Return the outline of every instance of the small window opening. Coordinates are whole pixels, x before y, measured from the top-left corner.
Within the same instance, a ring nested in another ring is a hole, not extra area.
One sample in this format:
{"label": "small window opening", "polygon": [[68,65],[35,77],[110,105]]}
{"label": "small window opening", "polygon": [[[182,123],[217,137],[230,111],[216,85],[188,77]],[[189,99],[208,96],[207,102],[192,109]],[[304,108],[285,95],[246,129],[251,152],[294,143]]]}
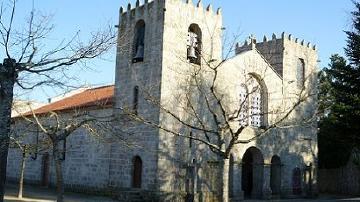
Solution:
{"label": "small window opening", "polygon": [[304,86],[305,82],[305,64],[304,59],[300,58],[298,59],[297,68],[297,73],[296,75],[297,85],[300,89],[301,88]]}
{"label": "small window opening", "polygon": [[133,111],[136,115],[138,112],[138,103],[139,91],[139,87],[137,86],[134,87],[133,107]]}
{"label": "small window opening", "polygon": [[139,156],[135,156],[133,160],[132,183],[132,187],[135,188],[141,188],[142,182],[142,173],[143,165],[142,160]]}

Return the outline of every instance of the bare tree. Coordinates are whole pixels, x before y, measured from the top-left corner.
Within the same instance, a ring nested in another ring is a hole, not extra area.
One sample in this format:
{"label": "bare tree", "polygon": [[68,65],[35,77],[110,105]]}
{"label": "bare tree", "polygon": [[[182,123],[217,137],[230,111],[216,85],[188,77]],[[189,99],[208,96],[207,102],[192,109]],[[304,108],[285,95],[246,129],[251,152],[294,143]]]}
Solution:
{"label": "bare tree", "polygon": [[[101,117],[93,114],[89,111],[84,110],[78,111],[76,110],[69,113],[59,112],[51,112],[40,114],[36,114],[36,112],[32,111],[32,114],[22,117],[25,122],[30,123],[37,126],[40,132],[44,138],[41,142],[46,142],[48,144],[41,144],[43,148],[45,145],[49,145],[48,148],[52,150],[53,157],[55,165],[56,176],[57,196],[57,201],[62,202],[64,199],[64,187],[62,165],[63,160],[65,160],[66,150],[66,142],[68,137],[81,128],[85,129],[90,134],[97,137],[103,139],[107,139],[103,133],[99,133],[97,129],[101,129],[102,132],[112,130],[111,123],[112,120],[111,115],[103,116]],[[24,148],[23,146],[20,148]]]}
{"label": "bare tree", "polygon": [[[43,142],[36,141],[35,143],[31,143],[23,139],[28,139],[28,134],[22,133],[24,135],[20,135],[16,134],[14,130],[13,130],[10,137],[10,147],[19,149],[21,154],[20,175],[18,183],[18,197],[20,200],[23,196],[24,178],[26,165],[26,161],[29,157],[33,159],[36,159],[37,155],[43,151],[44,151],[48,150],[49,146],[48,142]],[[30,130],[26,132],[32,133],[36,133],[39,131],[32,131]],[[27,128],[31,128],[31,124],[28,124]]]}
{"label": "bare tree", "polygon": [[[152,119],[147,115],[135,110],[133,105],[129,106],[126,102],[122,103],[120,108],[122,121],[136,122],[150,126],[161,130],[170,135],[195,141],[201,144],[206,145],[208,149],[220,159],[222,163],[222,201],[227,202],[229,199],[229,165],[231,153],[236,145],[249,143],[256,140],[260,137],[269,134],[271,130],[284,127],[294,127],[299,124],[312,124],[315,120],[313,116],[297,121],[293,120],[294,111],[298,109],[302,104],[313,98],[316,94],[307,88],[313,84],[304,85],[295,93],[286,98],[288,104],[277,108],[265,109],[265,105],[256,107],[249,105],[249,99],[255,97],[259,94],[264,93],[261,85],[267,78],[269,72],[275,72],[270,65],[257,75],[244,73],[243,78],[238,78],[247,88],[240,99],[238,91],[230,93],[228,89],[231,78],[226,80],[226,74],[230,74],[223,66],[230,58],[231,49],[228,54],[224,56],[226,57],[220,61],[203,56],[202,61],[200,65],[190,65],[192,68],[180,70],[174,70],[174,74],[181,74],[178,78],[179,84],[171,93],[168,100],[160,100],[157,95],[152,94],[152,87],[145,85],[139,88],[144,99],[149,106],[159,109],[161,114],[161,121]],[[251,137],[245,136],[247,128],[252,128],[257,132]],[[179,59],[187,63],[186,59],[179,56]],[[271,116],[271,122],[266,119]],[[247,67],[238,67],[244,69]]]}
{"label": "bare tree", "polygon": [[110,49],[114,44],[116,36],[115,31],[110,27],[91,34],[91,38],[86,42],[81,42],[78,38],[78,32],[69,40],[63,40],[55,47],[50,49],[44,41],[51,33],[54,27],[51,23],[51,16],[36,15],[34,11],[31,12],[24,31],[15,30],[15,21],[17,0],[10,0],[2,2],[0,9],[0,45],[6,57],[0,67],[0,201],[2,201],[4,196],[4,187],[6,175],[7,157],[9,143],[9,139],[11,116],[11,108],[13,100],[13,88],[17,85],[24,89],[30,90],[42,85],[59,86],[65,85],[65,80],[70,79],[66,73],[70,66],[100,56]]}

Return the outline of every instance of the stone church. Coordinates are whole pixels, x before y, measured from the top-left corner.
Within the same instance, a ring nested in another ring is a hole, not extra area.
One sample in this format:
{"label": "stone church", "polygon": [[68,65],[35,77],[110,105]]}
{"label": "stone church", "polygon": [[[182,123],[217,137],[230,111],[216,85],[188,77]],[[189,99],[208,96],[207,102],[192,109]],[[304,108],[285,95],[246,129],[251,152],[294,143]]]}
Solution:
{"label": "stone church", "polygon": [[[201,0],[196,4],[188,0],[145,0],[144,5],[137,1],[135,6],[128,4],[127,8],[120,7],[119,30],[116,60],[115,85],[80,91],[35,110],[38,114],[53,111],[66,114],[74,109],[117,116],[114,125],[116,136],[126,137],[129,145],[118,141],[109,133],[110,141],[102,142],[96,140],[81,129],[67,139],[65,146],[66,156],[63,161],[65,186],[70,190],[116,194],[121,201],[217,201],[221,199],[222,171],[221,159],[213,151],[205,142],[212,143],[215,137],[200,134],[210,132],[212,127],[223,126],[214,124],[213,120],[219,106],[208,100],[206,94],[194,95],[194,89],[200,89],[198,82],[206,86],[213,84],[210,90],[224,108],[220,121],[229,122],[228,131],[243,128],[239,142],[230,151],[229,182],[229,195],[234,201],[250,198],[302,197],[317,193],[317,126],[314,117],[317,107],[316,93],[317,56],[316,47],[285,33],[258,40],[252,36],[243,43],[231,46],[236,55],[229,57],[223,49],[223,29],[221,8],[214,11],[211,5],[203,6]],[[55,177],[51,155],[38,153],[37,158],[29,158],[25,178],[28,183],[54,185]],[[20,159],[19,151],[14,148],[9,151],[8,180],[18,179]],[[106,107],[97,108],[99,101],[106,101]],[[200,115],[191,118],[185,110],[194,110],[191,114]],[[187,103],[195,96],[197,105]],[[238,112],[234,119],[228,118],[232,112]],[[201,82],[190,75],[201,75]],[[230,139],[225,138],[223,146],[230,144]],[[129,111],[136,121],[125,116]],[[198,124],[207,126],[201,131]],[[18,117],[16,122],[22,122]]]}

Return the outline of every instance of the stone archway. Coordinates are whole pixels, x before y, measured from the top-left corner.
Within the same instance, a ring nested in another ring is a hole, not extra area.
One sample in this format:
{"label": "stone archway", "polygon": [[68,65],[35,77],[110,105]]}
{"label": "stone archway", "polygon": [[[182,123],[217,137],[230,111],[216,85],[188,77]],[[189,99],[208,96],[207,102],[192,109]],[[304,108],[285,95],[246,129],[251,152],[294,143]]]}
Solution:
{"label": "stone archway", "polygon": [[258,148],[254,147],[249,147],[251,148],[247,149],[243,157],[242,162],[242,181],[241,183],[245,198],[261,198],[262,196],[263,181],[264,169],[264,161],[263,156],[261,152]]}
{"label": "stone archway", "polygon": [[274,155],[271,160],[271,164],[270,179],[270,184],[271,190],[273,195],[279,195],[281,190],[281,161],[279,156],[275,155]]}

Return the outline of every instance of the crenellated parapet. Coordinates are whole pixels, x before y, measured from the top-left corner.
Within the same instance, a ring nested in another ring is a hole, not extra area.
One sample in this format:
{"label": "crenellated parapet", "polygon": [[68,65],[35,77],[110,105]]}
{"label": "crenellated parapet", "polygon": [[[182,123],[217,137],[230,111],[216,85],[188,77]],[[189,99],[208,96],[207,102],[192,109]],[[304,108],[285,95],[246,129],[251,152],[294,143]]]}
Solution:
{"label": "crenellated parapet", "polygon": [[162,5],[158,3],[161,1],[164,1],[162,0],[154,0],[152,1],[146,0],[143,2],[139,0],[137,0],[135,4],[135,5],[130,4],[132,3],[128,3],[126,7],[121,6],[119,11],[120,15],[121,16],[132,15],[136,15],[137,12],[143,13],[146,10],[150,11],[149,10],[149,9],[156,5]]}
{"label": "crenellated parapet", "polygon": [[312,45],[311,43],[304,40],[298,38],[294,38],[291,34],[287,34],[284,32],[278,37],[274,32],[271,37],[263,36],[262,41],[257,41],[256,37],[252,35],[242,44],[236,44],[235,51],[236,49],[236,54],[240,54],[246,51],[255,49],[261,53],[274,68],[279,75],[283,76],[287,70],[283,68],[289,68],[294,65],[293,63],[300,59],[303,59],[309,62],[314,63],[313,59],[317,54],[317,50],[316,45]]}
{"label": "crenellated parapet", "polygon": [[137,0],[134,6],[129,3],[128,3],[127,7],[120,7],[119,14],[120,12],[120,16],[123,16],[127,14],[130,15],[136,15],[137,11],[143,13],[145,8],[146,9],[147,9],[156,5],[157,6],[161,6],[164,11],[166,11],[166,9],[164,6],[164,4],[165,6],[167,1],[176,1],[181,2],[185,4],[191,5],[194,9],[200,10],[204,12],[206,12],[210,14],[222,16],[222,12],[221,8],[217,8],[215,11],[210,3],[205,8],[202,1],[203,0],[199,0],[195,3],[191,0],[184,0],[186,1],[181,0],[144,0],[144,2]]}
{"label": "crenellated parapet", "polygon": [[[192,9],[196,12],[204,13],[206,15],[211,15],[212,17],[215,16],[222,17],[222,12],[221,8],[217,8],[215,11],[214,9],[212,5],[213,4],[203,5],[203,0],[198,0],[195,2],[191,0],[186,0],[185,2],[181,0],[173,0],[171,1],[176,1],[184,3],[188,5]],[[172,0],[168,0],[170,1]]]}
{"label": "crenellated parapet", "polygon": [[253,35],[246,39],[244,43],[241,44],[237,43],[236,46],[236,54],[252,49],[256,47],[266,46],[268,49],[272,49],[275,50],[279,48],[279,46],[285,46],[285,44],[292,44],[296,46],[297,45],[300,47],[308,49],[308,50],[317,51],[317,49],[316,45],[312,45],[311,42],[307,42],[298,38],[294,38],[291,34],[286,34],[284,31],[279,38],[274,32],[271,37],[272,38],[268,38],[265,34],[261,42],[257,41],[257,40]]}

